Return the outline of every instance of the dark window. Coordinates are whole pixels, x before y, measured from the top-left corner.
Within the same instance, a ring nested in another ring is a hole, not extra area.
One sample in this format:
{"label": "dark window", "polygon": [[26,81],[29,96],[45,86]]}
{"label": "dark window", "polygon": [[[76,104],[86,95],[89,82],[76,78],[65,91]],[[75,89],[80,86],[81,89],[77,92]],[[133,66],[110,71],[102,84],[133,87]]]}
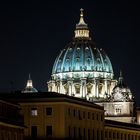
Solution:
{"label": "dark window", "polygon": [[79,120],[82,120],[80,110],[78,112],[78,116]]}
{"label": "dark window", "polygon": [[76,127],[74,127],[74,139],[76,136]]}
{"label": "dark window", "polygon": [[121,133],[121,140],[123,137],[123,133]]}
{"label": "dark window", "polygon": [[103,138],[103,131],[101,129],[101,140],[103,140],[104,136]]}
{"label": "dark window", "polygon": [[83,112],[83,117],[85,120],[85,112]]}
{"label": "dark window", "polygon": [[68,130],[69,139],[71,135],[71,131],[70,133],[71,130],[69,125]]}
{"label": "dark window", "polygon": [[130,134],[128,134],[128,140],[130,140]]}
{"label": "dark window", "polygon": [[53,108],[50,107],[46,108],[46,115],[52,115],[52,109]]}
{"label": "dark window", "polygon": [[135,135],[135,140],[137,139],[137,135]]}
{"label": "dark window", "polygon": [[126,140],[127,135],[125,134],[124,136]]}
{"label": "dark window", "polygon": [[94,120],[94,113],[92,113],[92,120]]}
{"label": "dark window", "polygon": [[113,138],[115,138],[115,132],[113,132]]}
{"label": "dark window", "polygon": [[93,130],[93,140],[94,140],[95,135],[94,132],[94,128]]}
{"label": "dark window", "polygon": [[90,119],[90,112],[88,112],[88,119]]}
{"label": "dark window", "polygon": [[88,128],[88,140],[90,140],[90,130]]}
{"label": "dark window", "polygon": [[133,139],[134,138],[132,134],[132,139],[133,140]]}
{"label": "dark window", "polygon": [[37,139],[37,126],[32,126],[31,129],[31,135],[32,139]]}
{"label": "dark window", "polygon": [[103,121],[103,115],[101,115],[101,121]]}
{"label": "dark window", "polygon": [[119,133],[117,131],[117,140],[119,137]]}
{"label": "dark window", "polygon": [[74,118],[76,113],[76,112],[74,108],[73,113]]}
{"label": "dark window", "polygon": [[85,140],[86,136],[85,127],[83,130],[83,137]]}
{"label": "dark window", "polygon": [[46,135],[47,137],[51,137],[52,135],[52,126],[46,126]]}
{"label": "dark window", "polygon": [[105,138],[107,138],[107,131],[105,131]]}
{"label": "dark window", "polygon": [[99,130],[97,130],[97,139],[99,139]]}
{"label": "dark window", "polygon": [[109,138],[111,138],[111,131],[109,131]]}
{"label": "dark window", "polygon": [[79,127],[79,138],[81,138],[81,129]]}
{"label": "dark window", "polygon": [[97,113],[96,118],[98,121],[98,115]]}
{"label": "dark window", "polygon": [[68,108],[68,114],[70,117],[70,108]]}

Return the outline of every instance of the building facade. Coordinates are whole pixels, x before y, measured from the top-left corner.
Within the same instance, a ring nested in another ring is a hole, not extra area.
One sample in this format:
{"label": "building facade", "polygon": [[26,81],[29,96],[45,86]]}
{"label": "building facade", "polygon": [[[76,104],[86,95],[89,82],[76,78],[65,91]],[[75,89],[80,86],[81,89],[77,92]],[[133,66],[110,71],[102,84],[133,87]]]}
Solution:
{"label": "building facade", "polygon": [[44,93],[23,93],[25,94],[19,93],[3,95],[4,97],[9,99],[10,101],[17,102],[20,104],[21,108],[21,113],[24,117],[24,125],[26,126],[24,130],[24,139],[33,139],[31,140],[38,139],[43,139],[41,140],[48,139],[79,139],[88,140],[92,139],[99,140],[103,140],[104,136],[104,111],[103,107],[100,106],[87,101],[85,99],[81,99],[60,94],[51,92],[48,92]]}
{"label": "building facade", "polygon": [[41,92],[35,93],[18,93],[0,94],[1,97],[5,98],[11,102],[15,102],[20,104],[21,113],[24,117],[24,126],[25,124],[24,133],[24,140],[37,140],[54,139],[58,140],[63,139],[70,139],[76,140],[80,139],[87,140],[138,140],[140,139],[140,125],[134,123],[130,123],[122,122],[111,120],[106,120],[104,114],[104,110],[103,106],[98,105],[88,101],[86,99],[82,99],[62,94],[51,92],[39,93]]}
{"label": "building facade", "polygon": [[0,100],[0,140],[23,140],[24,136],[24,125],[23,118],[20,114],[19,112],[20,106],[9,102],[3,101],[5,100]]}

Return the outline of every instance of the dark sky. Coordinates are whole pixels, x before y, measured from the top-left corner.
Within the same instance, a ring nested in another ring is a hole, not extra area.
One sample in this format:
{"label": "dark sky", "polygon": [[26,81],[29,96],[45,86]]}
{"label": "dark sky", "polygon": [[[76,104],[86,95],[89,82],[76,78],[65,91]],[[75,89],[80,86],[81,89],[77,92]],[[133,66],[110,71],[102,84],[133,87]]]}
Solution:
{"label": "dark sky", "polygon": [[125,0],[121,1],[95,0],[75,0],[65,1],[61,0],[29,1],[21,1],[7,1],[0,4],[0,91],[10,91],[11,87],[15,90],[22,90],[25,86],[28,75],[30,72],[34,83],[34,85],[38,90],[45,91],[47,90],[47,86],[46,82],[50,79],[52,67],[55,59],[59,53],[72,39],[74,35],[75,25],[79,20],[79,10],[82,6],[84,10],[85,20],[89,27],[92,38],[94,39],[98,48],[103,48],[109,56],[113,66],[115,78],[118,78],[120,69],[122,70],[126,83],[134,94],[138,104],[140,97],[139,89],[140,69],[140,53],[139,49],[140,45],[140,11],[139,4],[134,2]]}

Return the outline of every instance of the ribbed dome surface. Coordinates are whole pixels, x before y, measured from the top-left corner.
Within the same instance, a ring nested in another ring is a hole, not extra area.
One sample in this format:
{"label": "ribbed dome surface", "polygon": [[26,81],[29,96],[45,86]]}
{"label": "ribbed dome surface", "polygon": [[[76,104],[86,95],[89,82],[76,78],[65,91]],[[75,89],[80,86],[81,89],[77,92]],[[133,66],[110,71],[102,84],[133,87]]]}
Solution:
{"label": "ribbed dome surface", "polygon": [[67,45],[65,49],[63,49],[56,59],[53,67],[52,74],[53,74],[69,72],[89,71],[90,72],[102,72],[113,73],[113,71],[111,63],[108,57],[105,52],[101,49],[99,50],[91,40],[85,39],[75,39]]}

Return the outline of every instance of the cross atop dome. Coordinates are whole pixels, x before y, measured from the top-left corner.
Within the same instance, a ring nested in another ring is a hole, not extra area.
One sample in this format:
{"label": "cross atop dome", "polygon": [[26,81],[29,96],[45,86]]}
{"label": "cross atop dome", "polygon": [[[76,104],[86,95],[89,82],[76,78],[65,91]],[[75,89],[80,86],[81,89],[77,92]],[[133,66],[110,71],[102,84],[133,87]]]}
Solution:
{"label": "cross atop dome", "polygon": [[81,11],[80,16],[80,20],[78,24],[79,25],[87,25],[84,20],[83,13],[84,9],[81,8],[80,11]]}

